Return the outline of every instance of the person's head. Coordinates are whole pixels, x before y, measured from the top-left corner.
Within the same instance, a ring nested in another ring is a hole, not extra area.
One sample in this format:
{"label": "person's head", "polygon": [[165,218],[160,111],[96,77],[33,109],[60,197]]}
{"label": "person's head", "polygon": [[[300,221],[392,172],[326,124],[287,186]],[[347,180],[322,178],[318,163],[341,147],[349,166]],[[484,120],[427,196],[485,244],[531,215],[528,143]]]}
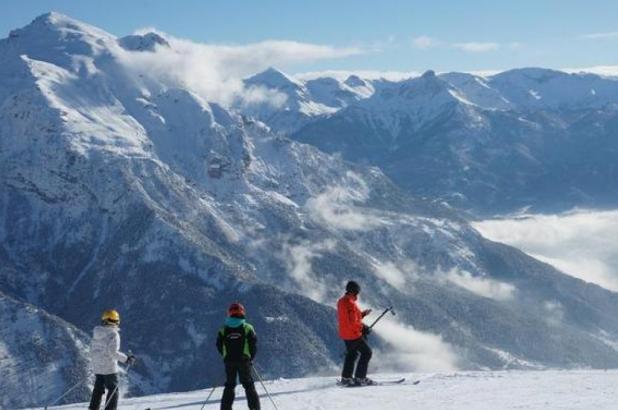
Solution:
{"label": "person's head", "polygon": [[241,319],[245,318],[245,309],[243,305],[237,302],[235,302],[230,305],[228,309],[228,317],[241,318]]}
{"label": "person's head", "polygon": [[108,326],[119,326],[120,322],[120,316],[118,312],[113,309],[109,309],[104,311],[101,318],[103,325]]}
{"label": "person's head", "polygon": [[350,294],[355,295],[355,296],[359,294],[361,289],[360,285],[355,281],[349,281],[346,285],[346,293]]}

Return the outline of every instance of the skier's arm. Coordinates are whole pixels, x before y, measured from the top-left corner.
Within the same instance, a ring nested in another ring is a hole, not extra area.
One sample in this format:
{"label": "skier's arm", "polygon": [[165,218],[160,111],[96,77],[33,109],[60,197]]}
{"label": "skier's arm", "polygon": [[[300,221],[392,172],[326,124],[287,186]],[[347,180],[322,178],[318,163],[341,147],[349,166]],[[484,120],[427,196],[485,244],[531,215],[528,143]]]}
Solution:
{"label": "skier's arm", "polygon": [[219,353],[219,354],[223,356],[223,336],[221,331],[219,331],[217,335],[216,346]]}
{"label": "skier's arm", "polygon": [[254,330],[253,330],[246,336],[248,337],[249,349],[252,361],[254,359],[257,353],[257,336]]}
{"label": "skier's arm", "polygon": [[362,321],[362,314],[363,313],[359,314],[360,312],[357,306],[353,304],[350,304],[348,308],[348,317],[349,323],[352,328],[355,328],[360,331],[361,330],[363,326]]}
{"label": "skier's arm", "polygon": [[112,356],[115,360],[123,363],[127,362],[128,356],[121,352],[120,351],[120,337],[118,333],[115,333],[113,342],[111,346],[112,350]]}

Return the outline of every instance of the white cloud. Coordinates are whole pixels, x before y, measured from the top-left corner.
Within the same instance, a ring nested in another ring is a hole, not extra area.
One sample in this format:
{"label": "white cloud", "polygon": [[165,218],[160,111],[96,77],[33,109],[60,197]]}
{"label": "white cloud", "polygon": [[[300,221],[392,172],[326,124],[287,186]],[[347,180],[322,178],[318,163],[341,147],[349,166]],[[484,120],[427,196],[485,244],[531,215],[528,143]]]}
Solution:
{"label": "white cloud", "polygon": [[247,105],[267,102],[275,108],[282,108],[287,100],[287,97],[288,96],[273,89],[271,89],[261,86],[252,86],[244,89],[243,96],[243,103]]}
{"label": "white cloud", "polygon": [[374,215],[370,215],[370,210],[358,207],[355,203],[362,202],[367,199],[369,191],[364,181],[357,176],[353,172],[348,172],[345,185],[329,187],[325,191],[310,199],[306,202],[305,207],[313,218],[327,227],[345,230],[358,231],[365,231],[373,229],[384,222]]}
{"label": "white cloud", "polygon": [[557,301],[546,301],[544,304],[544,308],[546,312],[545,319],[550,325],[560,325],[563,321],[565,313],[563,307],[561,303]]}
{"label": "white cloud", "polygon": [[521,48],[523,44],[519,42],[515,41],[508,43],[502,44],[494,42],[479,42],[475,41],[465,42],[446,42],[424,35],[412,38],[412,46],[417,49],[423,50],[438,47],[452,48],[467,52],[476,53],[495,51],[505,47],[513,50]]}
{"label": "white cloud", "polygon": [[145,26],[134,30],[133,34],[136,35],[145,35],[149,33],[156,33],[162,36],[166,36],[166,34],[155,27],[153,26]]}
{"label": "white cloud", "polygon": [[456,43],[452,44],[452,47],[463,51],[475,53],[489,52],[498,50],[501,47],[500,44],[492,42],[465,42],[463,43]]}
{"label": "white cloud", "polygon": [[439,45],[440,45],[440,41],[437,40],[428,36],[422,35],[423,36],[416,37],[412,39],[412,43],[413,47],[419,49],[423,50],[435,47]]}
{"label": "white cloud", "polygon": [[587,73],[596,74],[601,76],[605,76],[614,77],[618,76],[618,65],[608,65],[604,66],[598,66],[579,68],[564,68],[560,70],[569,73]]}
{"label": "white cloud", "polygon": [[613,31],[615,32],[608,32],[592,33],[583,35],[582,38],[587,39],[603,39],[614,38],[618,38],[618,31]]}
{"label": "white cloud", "polygon": [[376,333],[387,342],[390,348],[386,351],[380,353],[380,360],[372,362],[372,367],[378,371],[417,371],[424,372],[457,370],[457,357],[448,343],[444,342],[441,336],[419,331],[413,327],[400,324],[395,320],[383,319],[375,329]]}
{"label": "white cloud", "polygon": [[516,289],[516,287],[510,284],[498,281],[491,278],[480,276],[474,276],[470,273],[466,271],[461,271],[454,268],[447,272],[439,275],[444,277],[443,279],[480,296],[493,299],[499,301],[507,301],[513,299]]}
{"label": "white cloud", "polygon": [[314,276],[312,268],[312,260],[320,257],[323,252],[332,251],[336,246],[335,240],[326,240],[322,242],[314,243],[306,241],[296,244],[285,243],[283,249],[283,258],[285,262],[291,278],[303,289],[303,294],[312,299],[318,302],[322,302],[326,293],[326,287]]}
{"label": "white cloud", "polygon": [[488,69],[486,70],[478,70],[468,71],[469,74],[471,74],[483,77],[490,77],[501,73],[505,71],[505,70],[492,69]]}
{"label": "white cloud", "polygon": [[[272,40],[244,45],[219,45],[199,43],[181,39],[157,32],[168,41],[171,47],[158,46],[154,52],[128,52],[119,48],[116,53],[117,60],[132,71],[138,78],[147,77],[161,81],[168,87],[179,87],[186,88],[208,101],[214,101],[227,105],[236,98],[244,96],[242,78],[263,70],[270,66],[282,66],[319,60],[341,58],[363,53],[365,50],[355,47],[341,48],[331,46],[290,41],[276,41]],[[248,98],[256,99],[264,95],[254,90],[248,94]],[[146,30],[139,30],[142,34]]]}
{"label": "white cloud", "polygon": [[551,264],[565,273],[588,282],[594,283],[613,291],[618,291],[618,219],[618,211],[579,211],[561,215],[536,215],[513,219],[491,220],[475,223],[474,226],[487,238],[514,246],[536,258]]}
{"label": "white cloud", "polygon": [[378,262],[373,264],[375,273],[382,279],[392,286],[398,288],[404,285],[406,281],[406,275],[395,263],[391,262]]}

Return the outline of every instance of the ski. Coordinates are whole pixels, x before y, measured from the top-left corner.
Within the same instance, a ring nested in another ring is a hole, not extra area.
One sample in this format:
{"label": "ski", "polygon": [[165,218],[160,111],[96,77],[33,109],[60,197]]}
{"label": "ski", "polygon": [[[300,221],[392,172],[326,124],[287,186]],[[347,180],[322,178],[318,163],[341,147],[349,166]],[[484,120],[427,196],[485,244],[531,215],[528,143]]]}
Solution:
{"label": "ski", "polygon": [[373,381],[379,385],[398,384],[404,383],[406,379],[404,378],[399,378],[401,379],[383,380],[379,380]]}
{"label": "ski", "polygon": [[[343,387],[361,387],[378,386],[385,385],[400,384],[404,382],[405,382],[406,378],[398,378],[400,379],[384,380],[375,380],[373,384],[367,385],[353,384],[355,385],[345,385],[341,384],[341,380],[337,378],[337,385]],[[420,380],[415,380],[415,381],[410,384],[412,385],[418,385],[420,382]]]}

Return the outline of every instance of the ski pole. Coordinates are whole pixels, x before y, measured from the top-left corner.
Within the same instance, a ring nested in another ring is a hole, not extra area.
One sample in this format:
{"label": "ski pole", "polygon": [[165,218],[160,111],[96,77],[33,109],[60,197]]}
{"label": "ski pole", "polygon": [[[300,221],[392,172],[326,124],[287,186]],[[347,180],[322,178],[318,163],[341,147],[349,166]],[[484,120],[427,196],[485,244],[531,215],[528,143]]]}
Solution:
{"label": "ski pole", "polygon": [[[120,382],[119,380],[118,383],[110,395],[108,395],[108,396],[103,407],[104,410],[108,409],[107,408],[107,407],[114,396],[115,395],[117,394],[119,388]],[[128,364],[126,370],[127,374],[132,365],[133,364]],[[130,351],[129,354],[131,354]]]}
{"label": "ski pole", "polygon": [[267,395],[267,396],[273,405],[275,409],[275,410],[279,410],[276,404],[270,394],[263,381],[263,380],[258,372],[255,367],[251,363],[251,367],[256,376],[257,376],[258,380],[263,388]]}
{"label": "ski pole", "polygon": [[68,390],[55,400],[49,404],[44,407],[45,410],[49,409],[47,408],[56,404],[79,386],[85,382],[89,377],[90,376],[87,376],[83,378],[77,383],[70,388]]}
{"label": "ski pole", "polygon": [[209,400],[213,394],[216,389],[217,386],[213,386],[209,394],[203,404],[200,410],[203,410]]}
{"label": "ski pole", "polygon": [[383,311],[378,318],[375,319],[373,323],[369,326],[369,329],[371,329],[387,314],[385,313],[391,312],[392,315],[396,315],[392,306],[390,306]]}

